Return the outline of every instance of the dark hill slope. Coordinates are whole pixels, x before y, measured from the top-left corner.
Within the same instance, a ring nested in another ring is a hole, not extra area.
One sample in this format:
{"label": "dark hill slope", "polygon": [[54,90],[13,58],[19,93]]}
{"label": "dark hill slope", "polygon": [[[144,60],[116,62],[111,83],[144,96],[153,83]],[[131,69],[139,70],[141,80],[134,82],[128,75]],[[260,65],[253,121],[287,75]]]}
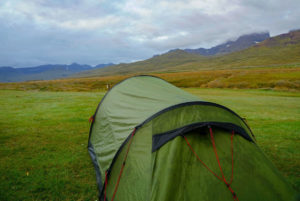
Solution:
{"label": "dark hill slope", "polygon": [[96,66],[93,68],[92,66],[88,65],[83,65],[75,63],[73,63],[69,65],[59,64],[50,64],[33,67],[20,68],[6,67],[0,67],[0,82],[16,82],[32,80],[47,80],[67,77],[75,73],[92,69],[97,68],[101,68],[112,65],[114,64],[100,64]]}
{"label": "dark hill slope", "polygon": [[174,50],[169,52],[165,54],[155,56],[149,59],[132,63],[125,64],[121,64],[113,66],[100,69],[87,71],[76,74],[76,76],[83,77],[87,76],[100,75],[126,74],[130,74],[136,72],[149,72],[164,71],[164,69],[172,68],[173,67],[179,65],[183,65],[187,63],[191,63],[200,61],[206,57],[200,55],[188,53],[182,50],[177,49],[179,50]]}
{"label": "dark hill slope", "polygon": [[222,54],[225,54],[245,49],[257,44],[258,43],[267,39],[270,37],[269,33],[254,33],[252,34],[244,35],[239,37],[239,38],[234,41],[229,41],[225,43],[216,46],[208,49],[204,48],[192,49],[184,49],[186,52],[199,54],[207,56]]}

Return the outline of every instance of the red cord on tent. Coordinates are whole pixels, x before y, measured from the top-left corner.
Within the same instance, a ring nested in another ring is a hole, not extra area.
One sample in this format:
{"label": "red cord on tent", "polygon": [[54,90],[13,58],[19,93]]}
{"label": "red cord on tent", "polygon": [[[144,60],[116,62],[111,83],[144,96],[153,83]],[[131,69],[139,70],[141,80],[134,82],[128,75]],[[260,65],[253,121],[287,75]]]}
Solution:
{"label": "red cord on tent", "polygon": [[199,157],[194,150],[187,139],[185,135],[184,137],[186,141],[187,143],[187,144],[190,148],[191,150],[198,160],[200,162],[215,176],[220,180],[222,181],[222,179],[211,170]]}
{"label": "red cord on tent", "polygon": [[216,148],[214,139],[213,134],[211,126],[209,129],[212,143],[213,145],[214,152],[216,156],[217,161],[222,175],[223,180],[227,185],[226,179],[225,179],[223,171],[220,163]]}
{"label": "red cord on tent", "polygon": [[239,201],[236,194],[230,186],[233,180],[233,171],[234,167],[233,156],[233,141],[234,131],[232,131],[231,140],[231,147],[232,165],[231,178],[229,184],[226,180],[221,166],[217,152],[216,146],[215,145],[215,141],[213,135],[213,133],[211,127],[209,128],[210,132],[211,139],[213,146],[213,147],[218,163],[222,176],[222,178],[220,177],[209,168],[208,167],[199,157],[194,150],[187,139],[186,136],[184,136],[185,140],[193,153],[196,157],[206,168],[208,170],[218,179],[223,182],[224,182],[227,187],[232,194],[233,198],[235,201]]}
{"label": "red cord on tent", "polygon": [[92,115],[89,119],[89,123],[95,122],[94,121],[94,115]]}
{"label": "red cord on tent", "polygon": [[[210,134],[213,146],[217,161],[218,161],[218,163],[223,179],[224,182],[228,188],[231,192],[235,201],[236,200],[238,201],[238,199],[235,193],[231,187],[230,184],[232,183],[228,183],[226,180],[221,166],[217,152],[217,149],[216,148],[214,139],[212,129],[213,128],[209,127]],[[233,139],[234,131],[232,131],[231,142],[231,148],[232,152],[231,150],[232,158],[232,173],[231,178],[233,178]]]}
{"label": "red cord on tent", "polygon": [[104,196],[104,201],[106,201],[106,196],[107,182],[107,171],[105,171],[105,183]]}
{"label": "red cord on tent", "polygon": [[124,169],[127,158],[129,151],[132,141],[134,135],[136,131],[136,128],[135,128],[132,133],[130,139],[127,149],[123,162],[119,175],[115,188],[111,201],[113,201],[115,197],[116,193],[118,189],[119,183]]}

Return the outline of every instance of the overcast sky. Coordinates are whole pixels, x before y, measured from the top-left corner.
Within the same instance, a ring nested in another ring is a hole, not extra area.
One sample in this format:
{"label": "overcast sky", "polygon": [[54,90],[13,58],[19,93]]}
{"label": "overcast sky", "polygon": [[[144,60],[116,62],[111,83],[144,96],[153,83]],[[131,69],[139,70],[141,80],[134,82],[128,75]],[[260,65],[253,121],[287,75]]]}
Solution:
{"label": "overcast sky", "polygon": [[187,48],[210,47],[248,33],[269,31],[272,36],[287,32],[292,29],[300,29],[300,0],[150,0],[52,0],[0,0],[0,66],[24,67],[50,63],[57,63],[68,64],[74,62],[92,65],[111,62],[117,63],[122,62],[130,62],[148,58],[155,54],[161,53],[176,48]]}

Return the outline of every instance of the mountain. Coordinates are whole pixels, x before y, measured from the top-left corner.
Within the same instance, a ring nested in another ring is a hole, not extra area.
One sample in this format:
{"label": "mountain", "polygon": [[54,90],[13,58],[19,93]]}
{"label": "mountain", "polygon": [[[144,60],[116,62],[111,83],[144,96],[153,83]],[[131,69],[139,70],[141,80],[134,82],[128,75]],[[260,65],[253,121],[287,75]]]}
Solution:
{"label": "mountain", "polygon": [[185,52],[199,54],[206,56],[222,54],[225,54],[233,52],[242,50],[250,47],[256,44],[269,38],[270,36],[268,32],[266,33],[256,33],[240,36],[237,40],[233,41],[229,41],[225,43],[216,46],[208,49],[203,48],[193,49],[184,49]]}
{"label": "mountain", "polygon": [[111,66],[116,64],[113,63],[109,63],[105,64],[99,64],[94,67],[95,68],[101,68]]}
{"label": "mountain", "polygon": [[97,68],[101,68],[113,65],[115,65],[111,63],[107,64],[99,64],[94,67],[93,67],[89,65],[83,65],[75,63],[73,63],[69,65],[61,64],[52,64],[42,65],[34,67],[16,68],[11,67],[7,66],[3,67],[0,67],[0,82],[15,82],[33,80],[47,80],[60,78],[67,77],[75,73],[82,72],[80,71],[85,71]]}
{"label": "mountain", "polygon": [[284,65],[286,66],[293,65],[300,66],[300,31],[293,31],[288,33],[269,38],[246,49],[226,54],[221,54],[210,56],[204,56],[199,54],[191,53],[178,49],[171,51],[161,55],[157,55],[149,59],[142,61],[126,64],[121,64],[94,70],[84,71],[73,75],[76,77],[87,77],[111,75],[130,74],[169,72],[186,71],[195,71],[213,69],[247,68],[251,67],[280,66]]}
{"label": "mountain", "polygon": [[163,68],[171,68],[174,66],[184,64],[189,62],[193,62],[200,61],[204,56],[188,53],[182,50],[177,49],[166,54],[155,56],[149,59],[132,63],[128,63],[128,64],[125,63],[93,70],[85,71],[72,75],[72,77],[85,77],[103,75],[114,75],[129,74],[137,72],[146,72],[163,71],[162,67]]}

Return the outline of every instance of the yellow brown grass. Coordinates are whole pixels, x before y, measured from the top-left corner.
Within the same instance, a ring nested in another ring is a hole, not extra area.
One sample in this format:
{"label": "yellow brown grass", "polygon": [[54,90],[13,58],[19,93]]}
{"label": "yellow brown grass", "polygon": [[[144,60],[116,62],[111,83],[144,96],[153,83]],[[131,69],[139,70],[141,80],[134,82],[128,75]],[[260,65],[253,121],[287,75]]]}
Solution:
{"label": "yellow brown grass", "polygon": [[[151,73],[150,75],[158,76],[179,87],[187,88],[189,87],[212,88],[228,88],[269,89],[292,91],[300,91],[300,67],[295,68],[268,68],[246,69],[216,70],[212,70],[189,72],[161,73]],[[0,89],[27,90],[50,91],[101,91],[106,90],[106,85],[109,84],[112,86],[124,79],[131,76],[136,75],[135,73],[130,75],[84,78],[75,78],[44,81],[33,81],[14,83],[0,83]]]}

